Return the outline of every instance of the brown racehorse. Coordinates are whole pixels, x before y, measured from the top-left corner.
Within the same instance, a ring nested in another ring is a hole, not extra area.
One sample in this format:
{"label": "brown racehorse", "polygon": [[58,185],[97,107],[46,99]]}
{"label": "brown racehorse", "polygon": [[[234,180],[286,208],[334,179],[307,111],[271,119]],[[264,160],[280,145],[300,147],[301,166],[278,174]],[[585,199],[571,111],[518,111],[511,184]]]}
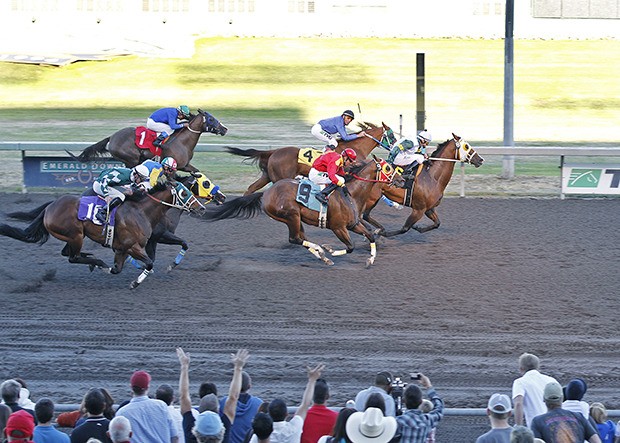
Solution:
{"label": "brown racehorse", "polygon": [[[319,245],[306,239],[302,223],[315,226],[319,226],[319,212],[309,208],[296,201],[299,182],[293,179],[285,179],[277,181],[265,191],[246,195],[225,203],[214,211],[206,212],[204,218],[208,220],[219,220],[231,218],[249,218],[263,211],[271,218],[286,224],[289,230],[289,243],[303,245],[315,256],[328,265],[334,264],[326,255],[325,250],[334,256],[350,253],[355,249],[348,231],[365,236],[370,244],[371,255],[366,262],[366,268],[373,264],[376,256],[376,245],[374,236],[359,219],[358,206],[367,201],[372,189],[388,184],[403,185],[404,181],[394,168],[385,161],[374,156],[371,160],[353,166],[346,178],[346,187],[350,196],[341,188],[334,192],[329,199],[327,218],[327,226],[347,248],[342,250],[335,250],[326,245]],[[308,199],[310,193],[308,189],[305,195]],[[376,198],[380,198],[380,191]]]}
{"label": "brown racehorse", "polygon": [[65,195],[41,207],[40,213],[26,229],[21,229],[0,223],[0,234],[28,243],[46,243],[50,234],[60,240],[66,242],[61,254],[68,257],[70,263],[88,264],[91,270],[95,267],[103,268],[113,274],[120,273],[128,255],[145,263],[145,270],[131,283],[130,288],[135,288],[152,272],[153,262],[144,249],[152,233],[153,228],[171,207],[183,208],[188,211],[202,212],[205,208],[181,182],[167,182],[156,186],[145,195],[138,197],[129,197],[116,211],[116,224],[112,248],[115,253],[114,264],[111,268],[102,261],[91,254],[81,252],[85,236],[100,244],[106,243],[102,227],[88,220],[78,220],[79,196]]}
{"label": "brown racehorse", "polygon": [[[152,261],[155,261],[157,245],[160,244],[175,245],[182,246],[174,261],[168,265],[167,270],[170,271],[180,264],[189,248],[188,243],[182,238],[176,235],[175,232],[180,220],[181,215],[186,211],[179,208],[170,208],[165,215],[154,227],[145,249]],[[226,197],[212,181],[202,173],[197,174],[184,177],[176,176],[174,178],[184,184],[191,192],[205,203],[215,202],[216,206],[224,203]],[[45,204],[28,212],[19,211],[6,214],[7,217],[27,221],[33,221],[49,203]],[[145,266],[129,256],[127,262],[131,263],[136,267],[143,270]]]}
{"label": "brown racehorse", "polygon": [[[378,202],[377,193],[382,192],[388,198],[400,204],[405,204],[408,182],[406,188],[385,187],[381,189],[373,189],[373,195],[369,196],[362,210],[363,219],[379,229],[374,233],[387,237],[404,233],[412,228],[421,233],[440,227],[440,221],[435,208],[440,204],[444,191],[452,177],[455,162],[464,162],[469,163],[477,167],[481,166],[484,160],[468,143],[453,133],[453,138],[439,145],[429,158],[430,166],[424,168],[415,179],[415,184],[411,203],[405,205],[411,207],[411,213],[400,230],[386,232],[383,226],[370,216],[370,212]],[[421,219],[424,214],[434,223],[427,226],[415,226],[415,223]]]}
{"label": "brown racehorse", "polygon": [[[248,195],[255,192],[270,183],[274,183],[285,178],[294,178],[299,175],[307,176],[310,170],[310,165],[297,162],[300,148],[296,147],[286,147],[273,150],[241,149],[232,147],[226,147],[227,151],[232,154],[252,159],[253,163],[257,164],[262,173],[261,177],[249,186],[244,195]],[[387,148],[390,144],[386,143],[392,130],[384,123],[380,126],[362,122],[367,128],[364,132],[372,137],[359,137],[353,140],[339,142],[336,151],[341,152],[346,148],[353,148],[361,158],[366,158],[377,145],[377,140]],[[310,163],[316,158],[307,158]]]}
{"label": "brown racehorse", "polygon": [[[190,116],[189,126],[178,130],[162,145],[163,152],[161,158],[170,156],[176,160],[178,169],[189,172],[199,172],[196,168],[190,164],[196,146],[202,133],[208,132],[223,136],[227,133],[228,129],[213,116],[207,112],[199,109],[198,114]],[[136,146],[135,139],[135,127],[128,127],[120,130],[108,137],[86,148],[77,156],[67,151],[74,159],[84,163],[94,160],[107,152],[115,158],[124,163],[126,167],[133,167],[154,156],[149,149],[141,149]]]}

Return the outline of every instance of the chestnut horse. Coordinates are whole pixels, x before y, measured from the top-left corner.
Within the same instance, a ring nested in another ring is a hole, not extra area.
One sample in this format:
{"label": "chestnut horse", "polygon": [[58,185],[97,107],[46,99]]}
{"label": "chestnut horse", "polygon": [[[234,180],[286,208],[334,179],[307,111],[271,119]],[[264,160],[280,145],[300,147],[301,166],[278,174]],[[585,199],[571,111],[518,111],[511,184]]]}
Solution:
{"label": "chestnut horse", "polygon": [[[306,164],[297,162],[300,148],[296,147],[287,147],[271,150],[243,149],[231,147],[225,147],[229,153],[251,159],[253,163],[257,164],[262,174],[260,178],[251,184],[243,195],[248,195],[255,192],[270,183],[286,178],[292,179],[299,175],[307,176],[310,170],[310,166]],[[384,123],[380,126],[362,122],[363,126],[368,127],[364,132],[371,137],[359,137],[350,141],[340,141],[335,151],[340,152],[346,148],[353,148],[361,159],[365,159],[375,147],[381,144],[387,149],[389,145],[386,140],[394,137],[391,129]],[[307,158],[310,165],[316,158]]]}
{"label": "chestnut horse", "polygon": [[[190,117],[189,126],[175,131],[172,135],[162,146],[162,158],[170,156],[176,160],[178,169],[188,172],[199,172],[196,168],[190,164],[195,148],[202,133],[208,132],[223,136],[227,133],[228,129],[213,116],[207,112],[199,109],[197,114]],[[136,146],[135,139],[135,127],[125,127],[112,135],[86,148],[77,156],[67,151],[70,156],[77,161],[84,162],[92,161],[108,152],[111,156],[124,163],[126,167],[133,167],[154,156],[149,149],[141,149]]]}
{"label": "chestnut horse", "polygon": [[81,252],[85,237],[103,245],[106,241],[102,226],[87,220],[78,220],[79,196],[65,195],[40,207],[41,211],[26,229],[21,229],[0,223],[0,235],[7,236],[28,243],[45,243],[51,235],[66,243],[60,255],[68,257],[70,263],[88,264],[92,271],[96,266],[114,274],[120,273],[128,255],[145,263],[145,270],[131,283],[130,288],[135,288],[152,272],[153,262],[147,253],[145,247],[153,231],[153,227],[160,221],[171,207],[181,208],[187,211],[202,212],[205,208],[181,182],[165,183],[157,185],[145,195],[131,196],[117,209],[114,239],[111,247],[115,253],[114,266],[110,267],[90,253]]}
{"label": "chestnut horse", "polygon": [[[374,233],[387,237],[405,233],[412,228],[421,233],[437,228],[441,225],[436,209],[440,203],[446,188],[452,176],[455,162],[463,162],[473,164],[476,168],[481,166],[484,160],[468,143],[453,133],[453,138],[439,145],[429,158],[430,166],[422,166],[423,170],[416,177],[411,202],[406,202],[407,190],[410,186],[408,180],[405,188],[384,187],[373,190],[373,195],[369,195],[361,211],[363,219],[379,229]],[[370,212],[377,204],[380,192],[393,201],[411,207],[411,213],[400,230],[386,232],[384,227],[370,216]],[[421,219],[424,214],[434,223],[427,226],[416,226],[415,223]]]}
{"label": "chestnut horse", "polygon": [[[348,231],[362,235],[369,241],[371,254],[366,263],[366,267],[373,265],[376,255],[376,244],[374,234],[360,222],[358,208],[361,204],[367,201],[373,189],[390,184],[402,186],[404,181],[394,168],[384,160],[374,156],[371,160],[352,166],[346,178],[346,188],[338,188],[329,198],[327,218],[327,226],[347,248],[342,250],[336,250],[326,245],[319,245],[306,239],[302,223],[319,227],[319,211],[312,210],[296,201],[300,181],[292,179],[283,179],[276,182],[265,191],[246,195],[225,203],[214,211],[207,211],[203,217],[208,220],[219,220],[233,218],[251,218],[262,211],[275,220],[284,223],[288,226],[290,243],[304,246],[316,257],[331,266],[334,262],[326,256],[325,250],[335,257],[353,252],[354,247]],[[376,195],[377,201],[381,195],[380,190]]]}

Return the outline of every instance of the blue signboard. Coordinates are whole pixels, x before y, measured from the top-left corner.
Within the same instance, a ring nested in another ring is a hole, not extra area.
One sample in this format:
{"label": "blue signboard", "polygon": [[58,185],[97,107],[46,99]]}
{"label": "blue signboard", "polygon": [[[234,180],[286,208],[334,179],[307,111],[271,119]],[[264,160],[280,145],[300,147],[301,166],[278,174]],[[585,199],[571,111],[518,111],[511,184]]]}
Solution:
{"label": "blue signboard", "polygon": [[104,158],[86,163],[75,161],[67,157],[31,157],[23,157],[24,181],[25,186],[30,187],[89,187],[93,181],[103,170],[118,167],[124,167],[123,163],[115,159],[108,158]]}

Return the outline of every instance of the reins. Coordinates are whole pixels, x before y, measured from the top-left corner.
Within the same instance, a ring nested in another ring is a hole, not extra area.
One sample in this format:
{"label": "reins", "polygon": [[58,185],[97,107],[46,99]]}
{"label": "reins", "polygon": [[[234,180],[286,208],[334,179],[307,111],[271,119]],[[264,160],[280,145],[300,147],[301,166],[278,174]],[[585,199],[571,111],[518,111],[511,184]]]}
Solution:
{"label": "reins", "polygon": [[[172,208],[176,208],[187,212],[191,212],[189,206],[185,204],[181,205],[173,203],[172,204],[156,198],[151,195],[152,194],[147,193],[146,195],[151,199],[154,201],[166,206],[168,206]],[[177,191],[173,188],[170,189],[170,190],[174,198],[175,202],[179,200],[177,196]]]}

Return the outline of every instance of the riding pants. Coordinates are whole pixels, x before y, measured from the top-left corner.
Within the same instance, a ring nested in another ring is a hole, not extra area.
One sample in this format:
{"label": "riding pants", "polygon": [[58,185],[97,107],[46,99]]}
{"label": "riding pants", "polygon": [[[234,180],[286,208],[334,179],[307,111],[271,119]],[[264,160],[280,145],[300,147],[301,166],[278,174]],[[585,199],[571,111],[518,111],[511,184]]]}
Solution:
{"label": "riding pants", "polygon": [[338,141],[333,136],[322,129],[321,125],[317,123],[311,129],[311,134],[316,138],[324,142],[328,145],[333,147],[334,149],[338,146]]}
{"label": "riding pants", "polygon": [[[313,183],[320,185],[327,185],[332,184],[332,180],[329,177],[328,173],[319,171],[311,167],[308,177]],[[340,180],[344,181],[344,178],[337,175],[336,176],[340,182]]]}
{"label": "riding pants", "polygon": [[173,133],[174,131],[167,123],[157,122],[150,118],[148,118],[146,127],[158,133],[166,132],[169,135]]}
{"label": "riding pants", "polygon": [[97,194],[108,202],[115,198],[120,198],[123,202],[126,196],[122,191],[114,187],[107,187],[107,193],[103,190],[100,182],[94,181],[92,188]]}
{"label": "riding pants", "polygon": [[412,150],[406,150],[408,151],[403,151],[397,154],[394,160],[394,165],[399,166],[406,166],[416,161],[420,164],[424,162],[425,158],[423,154],[416,153]]}

